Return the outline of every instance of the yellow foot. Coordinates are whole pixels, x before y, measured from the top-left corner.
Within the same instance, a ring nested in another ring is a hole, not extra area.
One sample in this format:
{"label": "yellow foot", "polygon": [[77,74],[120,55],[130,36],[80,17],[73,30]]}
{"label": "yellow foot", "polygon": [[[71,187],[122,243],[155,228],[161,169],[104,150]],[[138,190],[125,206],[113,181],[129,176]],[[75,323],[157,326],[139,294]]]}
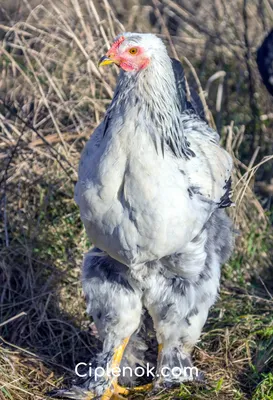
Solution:
{"label": "yellow foot", "polygon": [[[117,382],[116,378],[112,380],[109,388],[103,393],[100,400],[123,400],[130,394],[148,391],[152,389],[153,385],[151,384],[144,385],[133,388],[127,388],[120,386]],[[111,365],[111,368],[114,372],[114,369],[118,368],[122,359],[124,351],[128,343],[129,338],[125,338],[119,346],[115,349]],[[90,396],[86,400],[94,399],[94,395],[90,394]]]}
{"label": "yellow foot", "polygon": [[[109,387],[101,397],[100,400],[126,400],[126,396],[130,394],[138,393],[147,391],[151,390],[153,386],[152,384],[148,384],[131,388],[126,388],[119,385],[115,382],[112,382],[111,390]],[[82,389],[75,386],[70,389],[65,389],[55,390],[47,394],[48,396],[56,398],[62,398],[77,400],[91,400],[98,399],[98,396],[93,392]]]}
{"label": "yellow foot", "polygon": [[[116,380],[112,380],[111,387],[107,389],[104,393],[101,398],[101,400],[110,400],[108,399],[115,400],[123,399],[125,398],[120,395],[125,395],[125,396],[129,394],[129,391],[125,388],[119,386]],[[114,351],[114,355],[112,361],[111,369],[113,370],[119,367],[121,361],[123,356],[124,351],[128,343],[129,339],[130,338],[125,338],[122,342]]]}
{"label": "yellow foot", "polygon": [[129,338],[125,338],[122,342],[114,351],[114,356],[113,356],[111,368],[113,369],[119,367],[121,361],[126,347],[128,343],[130,338],[128,337]]}
{"label": "yellow foot", "polygon": [[115,382],[116,383],[112,383],[112,388],[108,388],[104,393],[101,398],[101,400],[115,400],[124,399],[123,395],[124,396],[127,396],[129,393],[128,389],[125,388],[120,386]]}
{"label": "yellow foot", "polygon": [[109,387],[106,391],[101,398],[101,400],[123,400],[126,398],[123,396],[127,396],[130,394],[138,393],[142,392],[149,391],[153,388],[153,384],[152,383],[135,387],[131,388],[126,388],[121,386],[116,383],[114,383],[112,391]]}
{"label": "yellow foot", "polygon": [[149,391],[153,389],[153,383],[148,383],[150,384],[147,384],[139,386],[134,387],[130,389],[130,393],[137,393],[142,392]]}

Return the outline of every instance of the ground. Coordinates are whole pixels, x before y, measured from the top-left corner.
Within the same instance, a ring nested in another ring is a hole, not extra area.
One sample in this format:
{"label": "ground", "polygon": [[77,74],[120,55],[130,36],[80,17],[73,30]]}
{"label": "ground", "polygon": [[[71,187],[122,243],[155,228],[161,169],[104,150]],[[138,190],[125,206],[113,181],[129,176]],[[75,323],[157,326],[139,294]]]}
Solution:
{"label": "ground", "polygon": [[[233,183],[235,207],[230,210],[236,232],[236,249],[231,259],[223,268],[219,300],[212,309],[200,341],[194,352],[195,363],[206,375],[206,385],[186,384],[177,389],[158,393],[153,399],[240,399],[263,400],[273,399],[273,353],[272,194],[270,187],[272,176],[272,100],[262,85],[255,63],[255,51],[270,26],[273,10],[270,2],[246,5],[244,1],[234,0],[227,4],[211,0],[204,5],[193,2],[174,3],[144,2],[141,7],[136,0],[125,5],[120,1],[104,2],[104,6],[89,1],[65,0],[57,5],[48,0],[32,11],[39,1],[24,2],[25,8],[14,1],[14,9],[2,0],[3,19],[0,23],[2,41],[0,45],[0,158],[3,165],[0,177],[1,242],[0,257],[0,399],[22,400],[47,399],[46,392],[54,388],[70,385],[74,377],[74,365],[80,361],[89,361],[100,345],[92,333],[81,288],[80,271],[83,254],[91,247],[85,234],[73,196],[78,160],[86,139],[101,119],[112,95],[116,73],[114,68],[99,72],[97,62],[117,32],[125,30],[157,32],[165,38],[169,49],[184,63],[189,82],[199,90],[212,113],[210,121],[221,133],[223,146],[232,154],[235,164]],[[122,3],[127,11],[121,16]]]}

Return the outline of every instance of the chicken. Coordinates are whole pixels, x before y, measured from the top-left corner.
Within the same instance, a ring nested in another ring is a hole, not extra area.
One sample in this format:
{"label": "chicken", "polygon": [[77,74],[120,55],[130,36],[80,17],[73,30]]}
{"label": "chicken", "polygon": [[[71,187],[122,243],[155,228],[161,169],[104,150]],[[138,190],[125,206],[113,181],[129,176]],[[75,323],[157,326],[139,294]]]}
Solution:
{"label": "chicken", "polygon": [[[192,350],[199,338],[210,308],[216,300],[219,287],[220,267],[229,257],[233,244],[231,223],[223,208],[231,205],[230,195],[232,160],[228,153],[220,147],[218,134],[208,126],[197,100],[188,103],[186,98],[183,68],[179,62],[170,58],[162,41],[153,34],[125,33],[116,38],[108,53],[100,60],[100,66],[114,63],[120,67],[120,73],[112,102],[107,111],[104,119],[87,142],[82,154],[79,167],[79,177],[75,190],[75,199],[80,209],[81,217],[90,240],[96,247],[85,256],[83,267],[83,289],[86,297],[88,313],[92,316],[103,344],[103,351],[98,355],[97,364],[101,367],[147,366],[145,342],[148,338],[149,326],[152,319],[158,345],[157,372],[152,384],[155,390],[163,385],[173,385],[193,379],[198,379],[198,370],[195,375],[190,374]],[[118,385],[117,378],[110,373],[96,380],[92,376],[85,380],[83,388],[104,400],[128,393],[128,390]],[[134,377],[122,376],[119,381],[128,386],[134,382]],[[179,368],[180,374],[173,374],[173,368]],[[149,389],[149,385],[136,390]]]}
{"label": "chicken", "polygon": [[264,84],[271,95],[273,95],[273,29],[264,40],[257,52],[257,62],[260,74],[264,83]]}

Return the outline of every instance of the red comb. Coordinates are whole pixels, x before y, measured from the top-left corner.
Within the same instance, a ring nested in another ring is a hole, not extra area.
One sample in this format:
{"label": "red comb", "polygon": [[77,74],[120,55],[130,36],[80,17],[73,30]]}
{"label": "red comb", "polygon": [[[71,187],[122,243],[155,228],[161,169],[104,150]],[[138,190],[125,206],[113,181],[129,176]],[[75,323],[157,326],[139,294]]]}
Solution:
{"label": "red comb", "polygon": [[125,38],[124,36],[120,36],[113,44],[111,48],[112,50],[116,50],[119,46],[125,39]]}

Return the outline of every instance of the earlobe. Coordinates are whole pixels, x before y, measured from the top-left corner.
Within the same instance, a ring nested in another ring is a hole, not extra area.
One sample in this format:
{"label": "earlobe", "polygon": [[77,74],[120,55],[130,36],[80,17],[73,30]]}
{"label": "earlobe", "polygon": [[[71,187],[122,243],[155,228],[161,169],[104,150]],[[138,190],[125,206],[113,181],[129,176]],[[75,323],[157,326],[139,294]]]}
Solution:
{"label": "earlobe", "polygon": [[142,70],[148,67],[149,63],[150,63],[150,59],[149,58],[145,58],[147,59],[144,59],[144,61],[140,67],[141,71]]}

